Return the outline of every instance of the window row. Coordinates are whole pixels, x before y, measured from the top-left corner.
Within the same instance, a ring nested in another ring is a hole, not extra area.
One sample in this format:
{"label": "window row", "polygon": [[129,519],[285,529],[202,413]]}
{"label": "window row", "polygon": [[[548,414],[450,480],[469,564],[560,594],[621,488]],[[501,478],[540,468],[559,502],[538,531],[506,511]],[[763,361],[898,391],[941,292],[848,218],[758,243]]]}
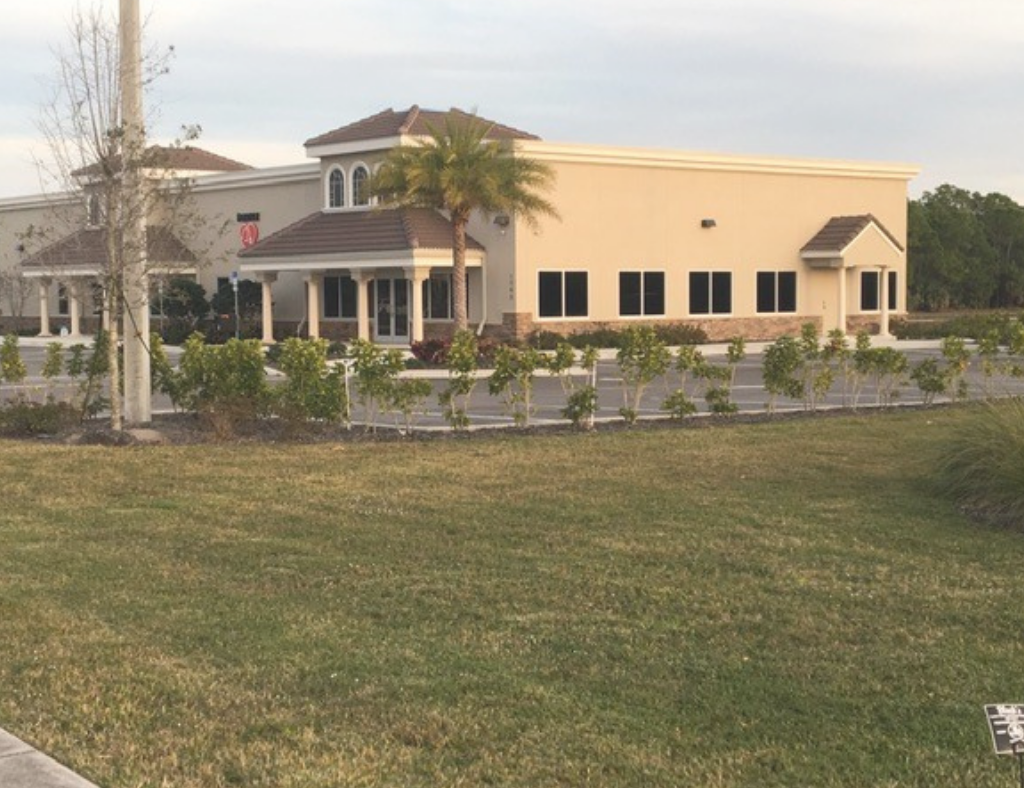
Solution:
{"label": "window row", "polygon": [[370,174],[368,168],[362,164],[356,164],[351,171],[351,191],[346,190],[346,176],[344,171],[340,166],[336,166],[330,170],[327,183],[327,207],[332,208],[341,208],[347,205],[358,206],[368,206],[371,202],[368,184]]}
{"label": "window row", "polygon": [[[589,316],[589,284],[587,271],[543,271],[538,273],[538,315],[542,318],[562,318],[585,317]],[[618,277],[619,315],[624,317],[639,316],[655,317],[666,315],[666,273],[659,271],[624,271]],[[688,274],[690,315],[728,315],[733,313],[733,273],[721,271],[695,271]],[[797,271],[763,271],[756,274],[756,312],[760,314],[793,314],[797,312]],[[861,311],[878,311],[880,300],[880,276],[878,271],[862,271],[861,276]],[[888,274],[888,309],[897,309],[897,273],[891,270]]]}
{"label": "window row", "polygon": [[[327,318],[356,319],[358,315],[358,286],[352,278],[347,276],[325,276],[323,282],[323,316]],[[422,282],[422,293],[424,318],[428,320],[451,320],[453,313],[453,293],[450,273],[437,273]],[[372,279],[370,283],[369,300],[372,312],[374,306],[384,295],[377,292],[377,283]],[[409,280],[398,279],[398,283]]]}

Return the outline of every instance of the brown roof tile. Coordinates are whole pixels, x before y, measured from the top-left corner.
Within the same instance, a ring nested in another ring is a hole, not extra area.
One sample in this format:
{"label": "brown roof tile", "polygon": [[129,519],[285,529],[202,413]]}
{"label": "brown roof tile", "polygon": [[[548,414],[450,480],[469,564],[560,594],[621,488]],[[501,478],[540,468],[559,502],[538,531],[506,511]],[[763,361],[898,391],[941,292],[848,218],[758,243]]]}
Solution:
{"label": "brown roof tile", "polygon": [[403,135],[423,136],[429,134],[430,127],[443,129],[448,118],[459,124],[475,119],[490,126],[486,138],[494,140],[525,139],[535,140],[540,138],[535,135],[467,113],[457,108],[452,108],[446,111],[426,110],[414,105],[407,110],[399,112],[388,109],[377,114],[307,140],[304,144],[308,147],[393,137]]}
{"label": "brown roof tile", "polygon": [[[144,166],[151,168],[165,169],[173,171],[232,172],[252,169],[250,166],[202,149],[189,146],[155,146],[147,147],[144,157]],[[101,167],[99,163],[94,163],[71,173],[77,177],[101,174]],[[111,164],[115,172],[120,168],[120,157],[116,157]]]}
{"label": "brown roof tile", "polygon": [[[99,228],[86,228],[77,231],[29,256],[23,263],[25,267],[58,270],[62,268],[83,268],[99,270],[105,268],[107,263],[106,230]],[[168,227],[151,225],[147,230],[147,254],[149,262],[157,264],[180,263],[195,263],[197,258]]]}
{"label": "brown roof tile", "polygon": [[[419,249],[452,250],[452,224],[435,210],[424,208],[397,209],[326,212],[317,212],[269,236],[251,248],[239,252],[239,257],[245,259],[274,258],[334,254],[353,254],[373,252],[398,252]],[[485,248],[471,237],[467,236],[467,248],[481,251]]]}
{"label": "brown roof tile", "polygon": [[864,229],[873,223],[901,252],[904,248],[895,237],[871,214],[860,215],[832,217],[817,234],[808,241],[801,250],[801,253],[829,253],[840,254]]}

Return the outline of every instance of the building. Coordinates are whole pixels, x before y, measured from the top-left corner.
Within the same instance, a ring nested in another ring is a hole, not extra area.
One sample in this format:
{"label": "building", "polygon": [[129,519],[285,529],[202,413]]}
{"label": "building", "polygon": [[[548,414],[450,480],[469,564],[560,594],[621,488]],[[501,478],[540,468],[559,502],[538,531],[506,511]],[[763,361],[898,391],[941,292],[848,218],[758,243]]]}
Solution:
{"label": "building", "polygon": [[[556,172],[555,188],[547,197],[557,206],[561,219],[543,219],[536,232],[514,216],[474,215],[469,226],[467,274],[470,322],[484,334],[519,339],[538,329],[563,332],[640,323],[687,323],[701,326],[711,338],[771,339],[813,322],[824,333],[834,328],[887,333],[889,317],[906,310],[907,185],[919,170],[909,165],[721,155],[555,143],[488,120],[490,138],[511,145],[516,153],[547,162]],[[388,110],[309,139],[304,146],[313,163],[256,170],[196,151],[175,169],[188,175],[197,212],[209,220],[201,254],[186,241],[176,246],[171,227],[161,230],[166,268],[190,271],[211,291],[233,271],[263,284],[264,340],[297,333],[340,338],[359,336],[384,343],[401,344],[451,332],[451,224],[433,210],[385,210],[373,205],[364,184],[391,147],[423,138],[429,127],[469,117],[455,108],[442,113],[413,107],[402,112]],[[33,249],[22,242],[25,226],[44,223],[49,204],[31,199],[0,201],[0,269],[21,263],[40,288],[29,313],[46,329],[51,315],[82,313],[83,286],[97,263],[76,255],[67,238]],[[80,206],[84,227],[89,206]],[[227,234],[213,231],[227,222]]]}

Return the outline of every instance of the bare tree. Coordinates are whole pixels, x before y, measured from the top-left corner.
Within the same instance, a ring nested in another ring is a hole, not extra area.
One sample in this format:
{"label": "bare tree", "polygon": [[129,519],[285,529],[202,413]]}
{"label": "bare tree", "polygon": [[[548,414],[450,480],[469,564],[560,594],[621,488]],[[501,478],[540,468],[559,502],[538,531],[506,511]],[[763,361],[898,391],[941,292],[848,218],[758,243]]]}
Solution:
{"label": "bare tree", "polygon": [[[170,234],[146,232],[146,223],[155,217],[161,230],[174,227],[174,239],[188,249],[203,233],[206,222],[194,208],[189,180],[176,176],[171,148],[145,145],[145,123],[126,123],[123,106],[125,74],[121,67],[123,44],[117,19],[100,9],[79,9],[73,15],[66,44],[54,50],[57,65],[52,95],[42,108],[37,126],[48,144],[49,160],[37,162],[44,188],[50,196],[49,225],[30,228],[27,234],[35,248],[54,247],[74,233],[88,230],[101,239],[105,258],[99,261],[95,280],[102,286],[105,312],[110,315],[111,427],[122,430],[125,410],[119,385],[121,377],[118,321],[123,320],[128,340],[140,341],[144,354],[149,352],[147,279],[149,271],[156,265],[166,268],[168,260],[156,260],[151,249]],[[160,53],[150,49],[140,61],[138,80],[143,91],[167,70],[173,48]],[[126,347],[128,372],[138,378],[138,356]],[[132,421],[149,421],[148,396],[144,409],[129,416]],[[199,127],[190,127],[175,148],[193,140]],[[189,266],[198,266],[201,261],[190,251]],[[58,275],[62,260],[49,260]],[[125,381],[127,385],[138,385],[138,379]],[[148,364],[144,369],[148,393]]]}
{"label": "bare tree", "polygon": [[16,328],[20,328],[25,308],[31,289],[31,283],[24,277],[20,263],[9,270],[0,271],[0,317],[4,314],[5,309],[13,320]]}

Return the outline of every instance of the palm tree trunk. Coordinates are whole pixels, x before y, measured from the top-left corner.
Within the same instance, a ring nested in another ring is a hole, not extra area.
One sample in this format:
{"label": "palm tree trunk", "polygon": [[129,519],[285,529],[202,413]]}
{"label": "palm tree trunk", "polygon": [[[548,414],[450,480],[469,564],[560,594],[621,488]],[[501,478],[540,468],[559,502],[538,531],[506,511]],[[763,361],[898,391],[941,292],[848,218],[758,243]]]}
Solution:
{"label": "palm tree trunk", "polygon": [[468,317],[465,256],[466,250],[466,228],[468,221],[468,216],[453,213],[452,217],[453,235],[453,290],[455,331],[462,331],[468,329]]}

